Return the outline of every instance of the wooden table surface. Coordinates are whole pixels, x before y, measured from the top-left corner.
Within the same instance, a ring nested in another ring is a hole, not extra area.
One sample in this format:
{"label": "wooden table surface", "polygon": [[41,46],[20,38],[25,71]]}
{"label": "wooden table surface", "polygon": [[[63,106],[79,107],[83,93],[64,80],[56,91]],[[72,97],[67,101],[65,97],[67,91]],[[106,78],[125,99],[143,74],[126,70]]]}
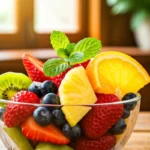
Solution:
{"label": "wooden table surface", "polygon": [[141,112],[139,115],[136,125],[134,129],[134,131],[131,136],[124,150],[150,150],[150,112]]}
{"label": "wooden table surface", "polygon": [[[134,131],[131,136],[129,140],[124,149],[125,150],[150,150],[150,112],[140,112],[136,125],[134,129]],[[0,150],[6,150],[6,149],[0,140]]]}

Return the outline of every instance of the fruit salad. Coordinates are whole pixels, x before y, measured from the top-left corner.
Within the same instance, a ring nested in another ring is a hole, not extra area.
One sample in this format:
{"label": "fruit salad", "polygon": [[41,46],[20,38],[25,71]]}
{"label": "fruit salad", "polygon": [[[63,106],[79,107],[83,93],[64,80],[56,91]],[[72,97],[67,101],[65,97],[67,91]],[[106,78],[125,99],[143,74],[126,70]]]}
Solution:
{"label": "fruit salad", "polygon": [[14,150],[112,150],[122,138],[129,128],[131,128],[128,124],[130,116],[138,105],[136,100],[138,93],[138,91],[150,82],[150,77],[144,68],[133,58],[121,52],[111,51],[101,52],[101,41],[91,37],[86,38],[76,43],[71,43],[65,34],[59,31],[53,31],[50,37],[51,43],[58,56],[57,58],[51,58],[44,62],[43,62],[29,54],[23,54],[22,61],[27,73],[27,75],[20,73],[8,72],[0,75],[0,99],[8,102],[4,103],[0,102],[0,115],[1,117],[0,126],[2,126],[4,132],[15,146]]}

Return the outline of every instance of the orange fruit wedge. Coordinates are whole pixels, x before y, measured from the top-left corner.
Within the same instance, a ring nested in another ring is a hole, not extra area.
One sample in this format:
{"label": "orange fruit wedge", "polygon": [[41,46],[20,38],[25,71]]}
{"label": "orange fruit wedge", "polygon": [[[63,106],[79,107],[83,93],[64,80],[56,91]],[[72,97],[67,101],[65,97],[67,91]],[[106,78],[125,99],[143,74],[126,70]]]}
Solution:
{"label": "orange fruit wedge", "polygon": [[142,66],[142,65],[138,63],[135,59],[123,53],[119,52],[111,51],[106,51],[108,52],[103,52],[97,55],[88,65],[86,69],[87,74],[90,82],[95,92],[98,93],[115,94],[121,98],[127,93],[130,92],[137,92],[147,84],[150,82],[150,78],[148,73],[146,71]]}
{"label": "orange fruit wedge", "polygon": [[[73,105],[71,106],[64,106],[62,107],[62,111],[64,112],[66,119],[70,125],[71,126],[73,127],[74,126],[84,117],[91,108],[92,107],[80,106],[80,105],[85,104],[93,104],[95,103],[97,99],[93,89],[87,77],[85,69],[81,66],[71,69],[67,74],[66,74],[60,85],[59,90],[60,101],[62,105]],[[75,105],[79,105],[79,106],[73,106]]]}

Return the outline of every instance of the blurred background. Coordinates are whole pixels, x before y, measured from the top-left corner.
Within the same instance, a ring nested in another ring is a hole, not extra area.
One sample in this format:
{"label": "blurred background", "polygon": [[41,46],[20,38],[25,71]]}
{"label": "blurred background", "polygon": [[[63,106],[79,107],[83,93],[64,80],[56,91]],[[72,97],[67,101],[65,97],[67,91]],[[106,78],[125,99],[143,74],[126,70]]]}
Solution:
{"label": "blurred background", "polygon": [[[84,37],[91,36],[101,39],[104,46],[140,46],[144,49],[149,49],[150,47],[150,24],[148,19],[150,15],[150,0],[142,0],[142,4],[140,0],[0,0],[0,49],[41,48],[46,48],[50,47],[49,40],[49,36],[52,30],[60,30],[67,33],[72,42],[75,42],[79,40]],[[140,40],[139,36],[141,37],[142,43],[148,41],[147,44],[140,45]],[[140,30],[142,32],[140,36],[139,34]],[[145,29],[148,25],[149,29]]]}
{"label": "blurred background", "polygon": [[[55,53],[50,44],[49,37],[52,30],[59,30],[65,32],[68,36],[71,42],[76,42],[85,37],[91,36],[102,40],[103,50],[112,50],[121,51],[130,55],[139,61],[146,69],[150,74],[150,0],[127,0],[0,0],[0,74],[9,71],[25,72],[24,68],[21,62],[21,56],[23,52],[28,52],[41,59],[44,60],[51,57],[55,57]],[[150,86],[148,86],[140,92],[144,95],[141,107],[141,110],[150,110],[149,96]]]}

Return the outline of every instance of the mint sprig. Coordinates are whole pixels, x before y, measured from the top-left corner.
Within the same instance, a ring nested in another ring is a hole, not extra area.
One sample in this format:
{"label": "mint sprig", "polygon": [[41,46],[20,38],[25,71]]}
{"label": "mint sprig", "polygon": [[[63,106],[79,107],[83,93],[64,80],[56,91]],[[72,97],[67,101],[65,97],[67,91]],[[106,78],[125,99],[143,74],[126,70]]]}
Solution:
{"label": "mint sprig", "polygon": [[73,51],[74,52],[82,52],[84,53],[84,57],[82,61],[80,62],[83,62],[92,58],[95,56],[99,53],[102,46],[100,41],[98,39],[89,37],[90,38],[86,38],[78,42],[75,47]]}
{"label": "mint sprig", "polygon": [[43,69],[46,76],[54,77],[55,76],[61,73],[70,67],[70,64],[67,62],[63,60],[65,59],[61,58],[55,58],[47,60],[44,64],[44,68]]}
{"label": "mint sprig", "polygon": [[[65,49],[63,48],[61,48],[57,50],[57,55],[62,58],[63,58],[69,58],[76,44],[74,43],[70,43],[70,45],[69,43]],[[64,59],[66,60],[68,59]]]}
{"label": "mint sprig", "polygon": [[70,56],[74,49],[76,44],[75,43],[71,43],[67,45],[66,49],[69,56]]}
{"label": "mint sprig", "polygon": [[75,52],[71,54],[68,60],[69,60],[70,64],[73,65],[79,63],[81,63],[84,58],[84,53],[82,52]]}
{"label": "mint sprig", "polygon": [[68,50],[66,49],[61,48],[57,50],[57,55],[62,58],[68,58],[69,56]]}
{"label": "mint sprig", "polygon": [[51,76],[51,77],[59,75],[61,73],[72,66],[73,65],[84,62],[94,57],[99,53],[102,46],[100,41],[98,39],[90,37],[88,38],[86,38],[80,41],[76,44],[74,43],[70,43],[70,42],[65,34],[59,31],[53,31],[50,37],[51,43],[53,47],[57,52],[57,55],[62,58],[56,58],[50,59],[44,63],[44,72],[46,76]]}
{"label": "mint sprig", "polygon": [[61,48],[66,48],[66,47],[70,42],[68,38],[63,32],[57,31],[53,31],[50,37],[50,40],[52,45],[55,50],[57,50]]}

